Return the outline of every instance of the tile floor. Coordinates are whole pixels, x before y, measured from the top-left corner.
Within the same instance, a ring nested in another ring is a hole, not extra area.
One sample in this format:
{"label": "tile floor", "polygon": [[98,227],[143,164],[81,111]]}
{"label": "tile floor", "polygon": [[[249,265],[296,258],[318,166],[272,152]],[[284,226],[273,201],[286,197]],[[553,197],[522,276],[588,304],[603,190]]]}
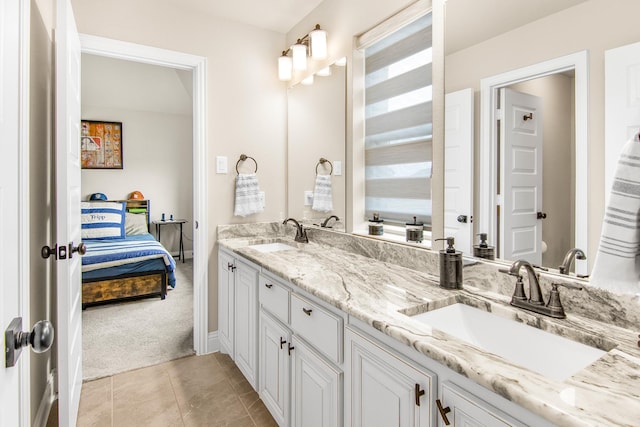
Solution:
{"label": "tile floor", "polygon": [[265,406],[229,356],[219,353],[215,353],[203,356],[192,356],[84,383],[80,403],[78,426],[106,426],[111,427],[142,426],[223,426],[246,427],[277,426]]}

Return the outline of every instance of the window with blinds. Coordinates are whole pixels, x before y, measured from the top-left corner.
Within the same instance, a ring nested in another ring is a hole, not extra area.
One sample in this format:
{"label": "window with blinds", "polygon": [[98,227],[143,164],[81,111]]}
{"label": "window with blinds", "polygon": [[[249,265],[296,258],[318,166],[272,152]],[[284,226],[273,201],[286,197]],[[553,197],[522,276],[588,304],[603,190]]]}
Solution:
{"label": "window with blinds", "polygon": [[401,225],[413,221],[414,216],[430,229],[431,223],[432,127],[432,23],[431,14],[427,14],[378,41],[365,49],[365,209],[368,219],[376,211],[386,223]]}

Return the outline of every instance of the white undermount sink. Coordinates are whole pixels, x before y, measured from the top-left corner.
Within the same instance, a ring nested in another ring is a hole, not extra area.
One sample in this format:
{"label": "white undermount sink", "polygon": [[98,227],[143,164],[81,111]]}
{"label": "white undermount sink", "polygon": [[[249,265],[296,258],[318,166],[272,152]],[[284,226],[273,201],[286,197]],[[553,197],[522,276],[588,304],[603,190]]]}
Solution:
{"label": "white undermount sink", "polygon": [[412,318],[489,352],[497,355],[513,363],[541,374],[550,379],[562,381],[577,373],[601,357],[606,352],[518,322],[460,303],[457,303],[413,316]]}
{"label": "white undermount sink", "polygon": [[272,242],[270,243],[265,243],[253,245],[249,246],[249,248],[265,253],[282,251],[289,250],[294,250],[298,248],[281,242]]}

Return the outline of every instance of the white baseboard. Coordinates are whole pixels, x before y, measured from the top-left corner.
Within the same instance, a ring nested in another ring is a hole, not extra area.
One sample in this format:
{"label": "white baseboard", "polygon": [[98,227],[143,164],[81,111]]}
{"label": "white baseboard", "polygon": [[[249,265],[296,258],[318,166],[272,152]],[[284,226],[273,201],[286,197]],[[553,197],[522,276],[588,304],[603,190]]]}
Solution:
{"label": "white baseboard", "polygon": [[211,353],[218,352],[220,349],[220,342],[218,336],[218,331],[212,331],[214,332],[209,332],[208,336],[207,345],[207,353]]}
{"label": "white baseboard", "polygon": [[55,388],[55,375],[54,371],[51,371],[48,376],[46,386],[37,411],[33,424],[34,427],[45,427],[47,424],[48,418],[53,404],[56,399]]}

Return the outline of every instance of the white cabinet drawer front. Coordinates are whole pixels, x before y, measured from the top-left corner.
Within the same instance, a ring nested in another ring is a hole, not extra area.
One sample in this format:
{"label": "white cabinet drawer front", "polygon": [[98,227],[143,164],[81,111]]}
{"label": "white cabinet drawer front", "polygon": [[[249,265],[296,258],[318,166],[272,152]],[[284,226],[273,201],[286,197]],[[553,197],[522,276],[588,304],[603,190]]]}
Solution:
{"label": "white cabinet drawer front", "polygon": [[298,334],[333,361],[340,364],[342,357],[342,333],[343,323],[341,318],[337,316],[316,304],[309,301],[295,294],[291,294],[291,326]]}
{"label": "white cabinet drawer front", "polygon": [[289,290],[285,287],[274,281],[260,274],[259,285],[259,296],[260,304],[268,311],[285,324],[289,324]]}

